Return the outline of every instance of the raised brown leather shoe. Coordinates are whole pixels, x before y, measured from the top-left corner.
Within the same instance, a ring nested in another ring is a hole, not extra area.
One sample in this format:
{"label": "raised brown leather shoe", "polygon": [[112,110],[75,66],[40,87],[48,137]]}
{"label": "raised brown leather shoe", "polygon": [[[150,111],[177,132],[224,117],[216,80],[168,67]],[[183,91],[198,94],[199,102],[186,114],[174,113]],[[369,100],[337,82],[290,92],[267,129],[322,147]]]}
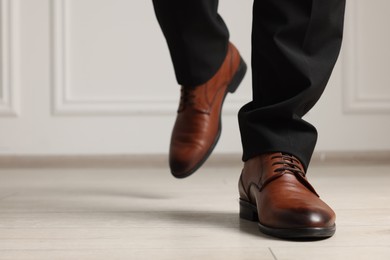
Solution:
{"label": "raised brown leather shoe", "polygon": [[188,87],[182,86],[181,91],[181,99],[176,120],[171,137],[169,161],[172,174],[178,178],[183,178],[188,176],[195,172],[207,159],[216,145],[221,132],[221,111],[224,100],[228,92],[233,93],[237,88],[241,82],[246,72],[246,64],[240,56],[238,50],[231,44],[229,44],[226,58],[217,73],[208,81],[204,84],[194,87]]}
{"label": "raised brown leather shoe", "polygon": [[309,183],[305,175],[304,169],[300,161],[295,157],[291,155],[283,153],[270,153],[255,157],[245,162],[244,167],[239,182],[240,204],[240,217],[252,221],[258,221],[259,228],[263,233],[280,238],[291,239],[320,239],[330,237],[335,233],[335,214],[331,208],[321,200],[315,190]]}

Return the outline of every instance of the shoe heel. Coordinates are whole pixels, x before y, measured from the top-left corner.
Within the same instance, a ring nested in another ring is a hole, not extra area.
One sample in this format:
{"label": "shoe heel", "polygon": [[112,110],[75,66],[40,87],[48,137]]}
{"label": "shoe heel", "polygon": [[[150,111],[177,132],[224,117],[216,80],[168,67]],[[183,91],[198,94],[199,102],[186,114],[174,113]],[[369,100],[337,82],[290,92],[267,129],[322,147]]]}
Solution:
{"label": "shoe heel", "polygon": [[231,82],[228,87],[228,92],[233,93],[234,93],[240,84],[243,79],[245,75],[247,70],[247,66],[243,59],[241,58],[240,62],[239,67],[237,70],[237,71],[233,77],[232,81]]}
{"label": "shoe heel", "polygon": [[251,221],[258,222],[258,215],[257,208],[253,205],[248,202],[244,201],[240,199],[240,209],[239,214],[240,218]]}

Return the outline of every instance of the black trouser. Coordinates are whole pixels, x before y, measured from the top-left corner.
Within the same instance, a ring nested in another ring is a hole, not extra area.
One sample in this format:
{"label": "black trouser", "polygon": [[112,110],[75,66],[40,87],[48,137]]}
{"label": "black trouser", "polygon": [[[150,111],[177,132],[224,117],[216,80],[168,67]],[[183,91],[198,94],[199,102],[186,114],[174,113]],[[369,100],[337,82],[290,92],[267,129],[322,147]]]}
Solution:
{"label": "black trouser", "polygon": [[[254,0],[253,13],[252,46],[253,101],[243,106],[239,112],[239,119],[243,150],[243,161],[265,152],[285,152],[297,156],[307,168],[318,137],[314,126],[303,120],[302,116],[306,114],[319,99],[328,81],[339,53],[342,39],[345,0]],[[173,62],[178,83],[185,86],[195,86],[205,82],[213,76],[221,64],[226,54],[229,35],[227,27],[217,12],[218,0],[153,0],[157,17],[167,41]]]}

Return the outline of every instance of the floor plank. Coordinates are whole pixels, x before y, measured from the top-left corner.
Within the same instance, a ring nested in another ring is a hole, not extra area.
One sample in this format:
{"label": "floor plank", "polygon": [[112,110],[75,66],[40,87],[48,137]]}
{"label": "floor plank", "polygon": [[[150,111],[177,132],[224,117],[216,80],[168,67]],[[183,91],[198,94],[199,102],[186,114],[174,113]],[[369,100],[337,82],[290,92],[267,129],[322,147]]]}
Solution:
{"label": "floor plank", "polygon": [[337,231],[335,236],[327,240],[311,242],[284,241],[260,234],[255,223],[238,219],[237,180],[241,169],[237,167],[205,167],[188,179],[178,180],[171,177],[167,169],[158,168],[142,169],[131,168],[77,169],[0,169],[0,259],[203,259],[304,259],[390,259],[390,165],[312,165],[308,177],[323,199],[333,207],[337,214]]}

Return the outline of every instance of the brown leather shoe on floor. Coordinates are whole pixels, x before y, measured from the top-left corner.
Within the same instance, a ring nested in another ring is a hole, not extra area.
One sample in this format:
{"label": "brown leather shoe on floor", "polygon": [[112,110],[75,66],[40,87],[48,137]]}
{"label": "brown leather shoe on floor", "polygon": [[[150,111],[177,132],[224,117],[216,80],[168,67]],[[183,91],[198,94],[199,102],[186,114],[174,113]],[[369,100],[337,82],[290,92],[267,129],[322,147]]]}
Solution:
{"label": "brown leather shoe on floor", "polygon": [[239,182],[240,204],[240,217],[252,221],[258,221],[260,230],[264,233],[276,237],[288,239],[320,239],[330,237],[335,233],[335,214],[332,209],[319,198],[315,190],[309,183],[306,177],[302,165],[298,159],[291,155],[283,153],[269,153],[252,158],[245,163]]}
{"label": "brown leather shoe on floor", "polygon": [[233,45],[229,44],[227,55],[222,65],[215,75],[206,83],[192,88],[183,86],[181,90],[181,99],[175,124],[173,130],[171,139],[169,161],[172,174],[178,178],[183,178],[189,176],[194,172],[204,163],[211,153],[215,146],[219,138],[221,131],[221,110],[226,94],[229,92],[233,93],[237,88],[241,82],[246,72],[246,65]]}

